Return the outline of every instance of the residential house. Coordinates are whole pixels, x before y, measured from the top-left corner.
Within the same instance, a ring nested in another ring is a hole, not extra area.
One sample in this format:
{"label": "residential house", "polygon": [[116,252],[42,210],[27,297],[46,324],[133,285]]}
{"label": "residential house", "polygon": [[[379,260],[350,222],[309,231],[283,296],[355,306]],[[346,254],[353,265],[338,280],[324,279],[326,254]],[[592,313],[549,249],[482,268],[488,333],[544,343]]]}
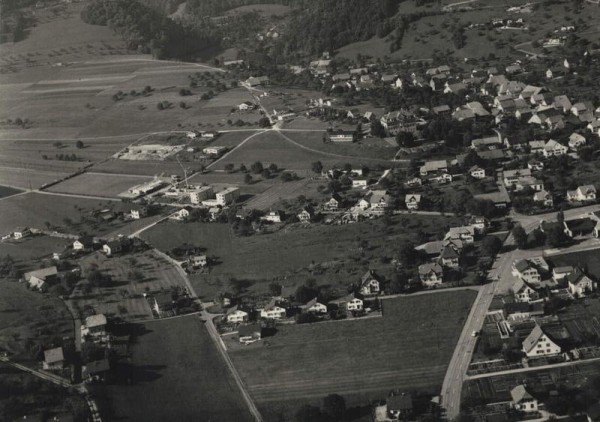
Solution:
{"label": "residential house", "polygon": [[245,82],[249,87],[253,87],[263,85],[268,85],[269,83],[269,77],[267,76],[260,76],[258,77],[252,77],[248,78]]}
{"label": "residential house", "polygon": [[451,109],[448,105],[440,105],[442,106],[437,106],[432,108],[432,112],[437,115],[446,115],[450,114],[452,110]]}
{"label": "residential house", "polygon": [[30,229],[26,227],[17,227],[13,233],[13,238],[17,240],[20,239],[30,236],[32,234]]}
{"label": "residential house", "polygon": [[573,150],[577,150],[579,147],[584,146],[587,142],[586,138],[583,136],[575,132],[570,135],[568,143],[569,148]]}
{"label": "residential house", "polygon": [[474,228],[476,233],[479,234],[483,234],[486,232],[490,225],[490,221],[485,217],[481,216],[472,216],[469,220],[469,225]]}
{"label": "residential house", "polygon": [[101,337],[106,335],[107,331],[107,317],[103,314],[97,314],[86,317],[84,325],[85,329],[81,330],[83,335],[89,335],[95,337]]}
{"label": "residential house", "polygon": [[105,378],[107,373],[110,371],[110,364],[108,358],[100,360],[89,362],[82,366],[82,378],[85,380],[101,380]]}
{"label": "residential house", "polygon": [[444,240],[452,240],[457,239],[461,240],[465,243],[473,243],[475,239],[475,228],[472,226],[462,226],[460,227],[453,227],[449,229],[444,238]]}
{"label": "residential house", "polygon": [[402,393],[398,394],[389,396],[386,400],[387,412],[387,416],[395,420],[409,420],[413,412],[413,403],[411,394]]}
{"label": "residential house", "polygon": [[528,162],[528,169],[532,171],[542,171],[544,168],[544,164],[542,161],[536,160],[532,160]]}
{"label": "residential house", "polygon": [[551,139],[544,145],[543,153],[544,157],[559,156],[564,155],[568,152],[568,148],[565,146],[552,139]]}
{"label": "residential house", "polygon": [[552,272],[552,276],[553,280],[559,283],[566,279],[566,277],[574,271],[574,268],[571,266],[561,266],[553,268]]}
{"label": "residential house", "polygon": [[303,223],[309,223],[314,219],[315,215],[314,209],[310,206],[305,206],[299,214],[297,214],[298,220]]}
{"label": "residential house", "polygon": [[248,321],[249,314],[242,310],[238,309],[237,305],[227,309],[225,316],[227,322],[233,324],[243,323]]}
{"label": "residential house", "polygon": [[529,393],[524,385],[519,385],[514,388],[510,392],[512,400],[511,403],[513,408],[518,411],[528,413],[534,413],[538,412],[538,401]]}
{"label": "residential house", "polygon": [[438,160],[434,161],[427,161],[424,165],[420,167],[420,176],[426,176],[433,173],[444,172],[448,172],[448,164],[446,160]]}
{"label": "residential house", "polygon": [[205,255],[193,255],[188,257],[188,265],[193,269],[198,269],[207,267],[208,263],[207,256]]}
{"label": "residential house", "polygon": [[512,288],[513,295],[516,302],[524,302],[529,303],[535,301],[539,299],[539,295],[532,285],[521,279],[517,279],[513,284],[511,290]]}
{"label": "residential house", "polygon": [[183,207],[174,213],[170,216],[168,217],[172,220],[179,221],[186,221],[189,217],[190,213],[192,209],[191,207]]}
{"label": "residential house", "polygon": [[408,194],[405,196],[405,200],[406,208],[409,210],[418,210],[420,205],[421,199],[421,195],[417,194]]}
{"label": "residential house", "polygon": [[383,279],[373,270],[369,270],[362,276],[359,290],[361,295],[366,296],[378,295],[381,291],[381,286]]}
{"label": "residential house", "polygon": [[579,116],[584,113],[588,111],[590,112],[594,112],[594,107],[592,103],[588,101],[584,102],[579,102],[574,104],[571,108],[571,113],[576,116]]}
{"label": "residential house", "polygon": [[254,109],[255,105],[255,104],[249,101],[245,101],[237,106],[238,110],[243,111],[251,110]]}
{"label": "residential house", "polygon": [[148,214],[148,208],[144,206],[141,206],[133,208],[130,211],[130,217],[133,219],[138,220],[147,216]]}
{"label": "residential house", "polygon": [[171,292],[159,292],[154,294],[152,298],[152,304],[151,309],[159,315],[163,314],[163,313],[172,311],[175,307],[175,301]]}
{"label": "residential house", "polygon": [[91,236],[82,236],[73,242],[73,250],[91,250],[93,247],[94,242],[94,238]]}
{"label": "residential house", "polygon": [[354,142],[357,136],[356,131],[338,130],[334,131],[328,132],[328,138],[331,142],[336,143],[341,143]]}
{"label": "residential house", "polygon": [[335,192],[325,204],[325,209],[332,211],[336,211],[341,208],[343,204],[343,200],[340,195],[336,194]]}
{"label": "residential house", "polygon": [[594,291],[596,287],[596,283],[589,277],[579,268],[575,268],[575,270],[566,276],[568,283],[568,289],[572,296],[577,297],[584,297],[588,294]]}
{"label": "residential house", "polygon": [[596,189],[594,185],[585,185],[583,186],[579,186],[576,190],[572,191],[567,191],[567,200],[570,202],[591,202],[596,200]]}
{"label": "residential house", "polygon": [[541,280],[541,275],[536,265],[526,259],[514,261],[512,268],[512,275],[521,279],[529,283],[539,283]]}
{"label": "residential house", "polygon": [[353,293],[348,295],[341,298],[330,301],[329,304],[336,306],[340,309],[350,312],[355,311],[363,311],[363,301],[355,296]]}
{"label": "residential house", "polygon": [[366,194],[365,198],[369,203],[369,207],[374,210],[383,210],[391,205],[390,203],[391,199],[390,195],[384,190],[373,190]]}
{"label": "residential house", "polygon": [[31,288],[41,289],[46,283],[50,284],[55,281],[56,281],[58,272],[56,266],[53,266],[45,268],[25,273],[24,276],[24,280],[28,283]]}
{"label": "residential house", "polygon": [[282,212],[278,211],[269,211],[266,215],[261,217],[261,221],[266,221],[272,223],[281,223],[283,219]]}
{"label": "residential house", "polygon": [[189,192],[190,200],[191,203],[197,205],[208,199],[212,198],[215,196],[213,188],[210,186],[202,186]]}
{"label": "residential house", "polygon": [[102,248],[103,252],[108,256],[111,256],[122,252],[123,250],[123,242],[119,239],[114,239],[116,240],[111,240],[105,243]]}
{"label": "residential house", "polygon": [[459,268],[459,254],[456,249],[448,245],[444,247],[440,256],[440,261],[442,266],[452,268]]}
{"label": "residential house", "polygon": [[59,370],[64,368],[65,364],[65,360],[62,347],[52,348],[54,349],[45,350],[44,353],[43,369],[48,370]]}
{"label": "residential house", "polygon": [[534,202],[542,205],[545,207],[552,207],[554,203],[553,202],[553,198],[551,194],[545,190],[542,190],[538,192],[535,192],[533,196],[533,200]]}
{"label": "residential house", "polygon": [[529,147],[531,154],[540,154],[544,152],[544,147],[545,149],[546,142],[542,140],[534,140],[528,142]]}
{"label": "residential house", "polygon": [[264,308],[260,309],[260,316],[261,318],[277,320],[282,319],[286,317],[286,312],[285,308],[279,307],[274,299],[269,303]]}
{"label": "residential house", "polygon": [[368,184],[368,180],[365,178],[352,178],[352,188],[366,188]]}
{"label": "residential house", "polygon": [[240,343],[248,344],[260,340],[262,337],[262,328],[260,324],[251,324],[247,325],[243,325],[238,328],[238,334]]}
{"label": "residential house", "polygon": [[418,269],[419,278],[423,285],[430,287],[442,284],[443,282],[443,269],[439,264],[435,262],[426,263],[419,266]]}
{"label": "residential house", "polygon": [[469,172],[470,176],[476,179],[484,179],[486,176],[485,169],[482,168],[476,165],[473,165],[469,170]]}
{"label": "residential house", "polygon": [[553,102],[553,107],[564,113],[569,113],[572,107],[572,104],[569,98],[565,95],[558,95],[560,96],[555,96]]}
{"label": "residential house", "polygon": [[549,356],[560,354],[562,349],[537,323],[531,332],[525,339],[523,342],[522,349],[525,354],[530,358],[532,357]]}
{"label": "residential house", "polygon": [[299,307],[303,313],[319,314],[323,314],[327,313],[327,306],[323,304],[318,302],[316,297]]}

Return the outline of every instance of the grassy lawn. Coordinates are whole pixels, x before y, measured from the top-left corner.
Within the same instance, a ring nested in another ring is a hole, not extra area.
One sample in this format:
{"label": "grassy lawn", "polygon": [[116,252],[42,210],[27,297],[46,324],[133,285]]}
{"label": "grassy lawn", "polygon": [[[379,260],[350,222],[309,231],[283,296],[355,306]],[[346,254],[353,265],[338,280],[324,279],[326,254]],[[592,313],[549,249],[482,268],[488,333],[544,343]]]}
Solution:
{"label": "grassy lawn", "polygon": [[[220,263],[212,267],[208,275],[193,279],[199,295],[206,296],[205,290],[212,291],[227,290],[227,282],[230,277],[257,281],[256,289],[266,286],[261,282],[277,279],[284,285],[296,285],[311,277],[331,285],[345,285],[352,280],[358,279],[367,268],[381,268],[388,271],[391,265],[381,263],[381,257],[390,257],[395,248],[389,246],[405,240],[414,240],[410,233],[420,228],[430,238],[438,238],[448,226],[460,223],[460,218],[421,216],[414,215],[409,217],[394,217],[395,224],[387,227],[379,220],[340,226],[316,224],[306,227],[292,225],[270,234],[259,234],[248,237],[237,237],[227,224],[205,223],[178,224],[166,222],[153,227],[142,234],[143,238],[155,247],[166,252],[185,243],[201,246],[207,249],[206,253],[218,257]],[[359,243],[364,239],[368,246],[361,252]]]}
{"label": "grassy lawn", "polygon": [[21,190],[5,186],[0,186],[0,198],[3,198],[11,196],[16,194],[22,192]]}
{"label": "grassy lawn", "polygon": [[63,337],[73,338],[74,332],[72,317],[63,302],[58,298],[40,293],[27,290],[23,284],[1,280],[0,285],[0,349],[7,350],[18,357],[18,359],[33,360],[31,353],[35,349],[31,346],[38,344],[44,348],[56,344],[61,344]]}
{"label": "grassy lawn", "polygon": [[560,255],[556,255],[546,258],[555,266],[582,266],[590,276],[596,279],[600,279],[600,249],[596,249]]}
{"label": "grassy lawn", "polygon": [[40,235],[27,237],[23,239],[6,241],[0,242],[0,256],[9,255],[17,261],[23,261],[38,260],[45,257],[51,257],[54,252],[60,252],[67,246],[72,244],[73,240]]}
{"label": "grassy lawn", "polygon": [[262,344],[229,352],[248,386],[252,396],[267,413],[292,415],[296,409],[293,400],[304,399],[320,400],[329,393],[336,393],[350,397],[352,405],[364,404],[372,400],[382,398],[390,389],[423,390],[438,394],[448,364],[468,312],[476,294],[475,290],[439,293],[385,300],[383,304],[384,314],[382,318],[301,325],[279,326],[277,334],[263,340]]}
{"label": "grassy lawn", "polygon": [[109,413],[109,420],[133,421],[236,421],[243,422],[252,420],[244,404],[237,388],[201,321],[195,316],[179,318],[148,323],[141,327],[142,334],[137,337],[132,352],[132,385],[114,385],[103,387],[109,402],[104,411]]}
{"label": "grassy lawn", "polygon": [[[90,293],[86,294],[81,290],[75,291],[70,300],[80,311],[87,305],[92,306],[97,312],[112,316],[118,316],[126,320],[147,319],[152,318],[152,312],[147,300],[142,296],[147,288],[149,292],[168,291],[174,286],[186,287],[178,271],[170,263],[158,256],[152,251],[146,251],[110,257],[110,258],[99,252],[95,252],[84,257],[79,263],[84,271],[95,263],[103,273],[112,276],[112,282],[109,286],[98,288],[92,288]],[[132,270],[139,272],[143,278],[138,281],[132,279],[131,274]]]}

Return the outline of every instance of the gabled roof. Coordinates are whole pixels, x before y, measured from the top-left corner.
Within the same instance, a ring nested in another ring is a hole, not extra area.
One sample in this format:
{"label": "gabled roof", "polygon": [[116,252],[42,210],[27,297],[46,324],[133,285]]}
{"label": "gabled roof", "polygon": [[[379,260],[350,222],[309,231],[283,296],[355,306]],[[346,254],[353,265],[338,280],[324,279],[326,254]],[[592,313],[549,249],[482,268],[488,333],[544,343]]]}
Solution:
{"label": "gabled roof", "polygon": [[420,275],[426,275],[432,272],[437,273],[435,274],[440,274],[443,272],[442,268],[438,263],[432,262],[431,263],[427,263],[423,264],[418,267],[418,271]]}
{"label": "gabled roof", "polygon": [[45,280],[47,277],[54,276],[58,274],[57,267],[55,266],[51,266],[53,267],[49,267],[29,272],[24,274],[24,277],[27,282],[31,277],[35,277],[41,280]]}
{"label": "gabled roof", "polygon": [[44,351],[44,359],[46,363],[55,363],[59,362],[64,361],[64,356],[62,347],[58,347],[58,348],[51,349]]}
{"label": "gabled roof", "polygon": [[578,267],[577,268],[566,276],[567,279],[570,284],[576,285],[584,281],[592,280]]}
{"label": "gabled roof", "polygon": [[524,400],[529,400],[533,399],[533,395],[532,397],[527,391],[524,385],[519,385],[512,389],[510,393],[512,398],[512,401],[517,404]]}
{"label": "gabled roof", "polygon": [[86,327],[90,328],[93,327],[103,326],[107,324],[107,319],[105,315],[103,314],[95,314],[97,315],[93,315],[86,318],[85,323]]}
{"label": "gabled roof", "polygon": [[85,364],[83,370],[87,375],[91,375],[109,371],[110,369],[110,365],[108,359],[100,360],[89,362]]}
{"label": "gabled roof", "polygon": [[382,278],[373,270],[369,270],[362,276],[361,281],[361,285],[363,285],[367,282],[373,279],[374,279],[379,282],[381,282]]}
{"label": "gabled roof", "polygon": [[412,396],[409,394],[401,394],[388,397],[386,401],[388,411],[398,411],[403,412],[412,411],[413,407]]}
{"label": "gabled roof", "polygon": [[549,339],[550,337],[537,323],[531,332],[528,336],[527,336],[523,342],[523,350],[526,352],[530,352],[537,344],[540,338],[545,334]]}
{"label": "gabled roof", "polygon": [[459,255],[455,249],[449,246],[445,246],[441,254],[441,258],[444,259],[452,259],[457,258],[460,256]]}

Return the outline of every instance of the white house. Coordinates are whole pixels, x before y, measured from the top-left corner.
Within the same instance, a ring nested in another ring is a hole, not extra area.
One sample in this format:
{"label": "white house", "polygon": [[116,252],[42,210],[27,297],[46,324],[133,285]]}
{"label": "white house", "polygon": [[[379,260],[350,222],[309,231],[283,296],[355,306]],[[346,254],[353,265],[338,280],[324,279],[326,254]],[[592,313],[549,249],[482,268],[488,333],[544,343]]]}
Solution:
{"label": "white house", "polygon": [[454,240],[458,239],[463,241],[465,243],[473,243],[475,239],[475,228],[472,226],[462,226],[460,227],[453,227],[449,229],[444,238],[444,240]]}
{"label": "white house", "polygon": [[30,235],[31,235],[31,232],[29,228],[25,227],[17,227],[13,233],[14,240],[15,239],[21,239]]}
{"label": "white house", "polygon": [[516,410],[522,412],[529,413],[533,413],[538,412],[538,402],[526,389],[524,385],[519,385],[514,388],[510,392],[512,400],[512,407]]}
{"label": "white house", "polygon": [[229,308],[226,313],[226,319],[228,323],[242,323],[247,321],[248,319],[248,313],[237,308],[239,307],[235,306],[230,308]]}
{"label": "white house", "polygon": [[282,219],[282,215],[281,212],[277,211],[271,211],[261,218],[262,221],[266,221],[272,223],[281,223]]}
{"label": "white house", "polygon": [[365,296],[378,295],[381,291],[381,284],[382,280],[380,276],[373,270],[368,270],[362,277],[360,287],[360,293]]}
{"label": "white house", "polygon": [[570,135],[568,143],[569,148],[573,150],[575,150],[582,146],[584,146],[587,142],[586,138],[578,133],[574,133]]}
{"label": "white house", "polygon": [[544,157],[548,157],[565,155],[568,152],[568,148],[565,146],[552,139],[550,139],[544,146],[543,153]]}
{"label": "white house", "polygon": [[580,268],[576,268],[575,270],[566,276],[568,283],[568,289],[571,294],[576,297],[583,297],[595,290],[596,283],[586,275],[583,272]]}
{"label": "white house", "polygon": [[191,208],[187,207],[184,207],[177,211],[169,217],[171,219],[177,221],[184,221],[188,218],[190,214]]}
{"label": "white house", "polygon": [[459,254],[457,250],[450,245],[446,245],[443,249],[440,255],[440,261],[442,266],[452,268],[459,268]]}
{"label": "white house", "polygon": [[556,355],[561,353],[561,347],[552,340],[537,323],[536,325],[529,335],[527,336],[523,342],[522,349],[525,354],[529,357],[551,356]]}
{"label": "white house", "polygon": [[261,318],[270,319],[281,319],[286,317],[286,310],[276,304],[275,300],[272,300],[269,304],[260,310],[260,314]]}
{"label": "white house", "polygon": [[536,267],[532,263],[525,259],[514,262],[512,268],[512,275],[521,279],[528,283],[539,283],[541,280],[541,275]]}
{"label": "white house", "polygon": [[533,197],[533,201],[546,207],[552,207],[553,205],[553,198],[551,194],[545,190],[540,190],[542,191],[536,192],[534,193]]}
{"label": "white house", "polygon": [[73,250],[87,250],[92,248],[93,246],[93,237],[91,236],[83,236],[73,242]]}
{"label": "white house", "polygon": [[218,205],[224,206],[228,205],[232,203],[239,198],[240,194],[239,188],[235,187],[229,187],[216,193],[216,201]]}
{"label": "white house", "polygon": [[316,297],[311,300],[305,304],[300,307],[300,308],[303,312],[315,314],[323,314],[327,313],[327,306],[323,304],[318,302]]}
{"label": "white house", "polygon": [[518,279],[512,286],[512,291],[516,302],[524,302],[529,303],[534,301],[538,299],[539,295],[537,291],[530,285],[522,279]]}
{"label": "white house", "polygon": [[422,284],[428,287],[439,285],[443,283],[443,272],[442,267],[437,263],[434,262],[430,263],[423,264],[418,267],[419,279],[421,280]]}
{"label": "white house", "polygon": [[58,272],[56,266],[54,266],[45,268],[29,272],[24,274],[24,280],[33,288],[41,289],[45,284],[45,283],[54,280],[57,276]]}
{"label": "white house", "polygon": [[579,186],[576,190],[572,191],[567,191],[567,200],[570,202],[588,202],[596,200],[596,189],[594,185],[585,185],[583,186]]}
{"label": "white house", "polygon": [[346,296],[335,300],[330,301],[329,303],[347,311],[361,311],[363,308],[363,301],[360,299],[355,297],[353,293]]}
{"label": "white house", "polygon": [[421,199],[421,195],[417,194],[407,194],[405,198],[405,202],[407,210],[418,210],[419,208],[420,203]]}
{"label": "white house", "polygon": [[486,176],[485,169],[482,168],[476,165],[469,169],[469,173],[473,178],[478,179],[484,179]]}

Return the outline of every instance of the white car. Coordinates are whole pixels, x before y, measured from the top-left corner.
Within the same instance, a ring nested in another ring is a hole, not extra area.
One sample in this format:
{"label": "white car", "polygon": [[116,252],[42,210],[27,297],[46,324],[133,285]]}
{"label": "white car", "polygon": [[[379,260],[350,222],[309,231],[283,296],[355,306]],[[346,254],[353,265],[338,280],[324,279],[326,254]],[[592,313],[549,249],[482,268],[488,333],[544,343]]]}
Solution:
{"label": "white car", "polygon": [[471,336],[473,337],[477,337],[479,333],[476,329],[475,331],[472,331]]}

